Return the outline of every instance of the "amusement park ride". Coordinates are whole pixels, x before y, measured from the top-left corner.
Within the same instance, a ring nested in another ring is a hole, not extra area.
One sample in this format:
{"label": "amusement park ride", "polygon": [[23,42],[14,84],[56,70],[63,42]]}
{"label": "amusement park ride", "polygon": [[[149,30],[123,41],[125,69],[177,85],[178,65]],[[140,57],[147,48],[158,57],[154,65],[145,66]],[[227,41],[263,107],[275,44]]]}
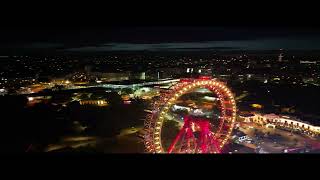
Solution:
{"label": "amusement park ride", "polygon": [[[146,131],[145,140],[145,145],[147,152],[154,153],[223,153],[223,147],[228,141],[233,128],[235,124],[236,114],[236,106],[234,98],[230,90],[226,86],[225,84],[209,77],[201,77],[197,79],[181,79],[180,82],[171,87],[167,93],[163,93],[160,98],[152,104],[152,112],[147,117],[145,121],[145,127]],[[219,106],[220,115],[218,119],[218,126],[215,131],[212,124],[209,119],[196,117],[189,115],[184,115],[183,120],[183,125],[173,140],[170,144],[169,148],[164,148],[162,134],[161,134],[166,115],[177,100],[178,98],[187,93],[192,92],[199,88],[205,88],[207,89],[217,96],[220,105]]]}
{"label": "amusement park ride", "polygon": [[[170,146],[168,150],[168,153],[172,153],[175,146],[180,139],[181,141],[181,145],[177,152],[182,153],[182,152],[187,153],[207,153],[220,152],[220,149],[214,135],[213,134],[210,130],[210,123],[208,120],[204,119],[200,119],[194,118],[191,116],[185,116],[184,119],[184,124],[183,126],[174,140]],[[195,136],[194,132],[199,132],[199,136],[197,139]],[[181,138],[184,137],[183,139]]]}

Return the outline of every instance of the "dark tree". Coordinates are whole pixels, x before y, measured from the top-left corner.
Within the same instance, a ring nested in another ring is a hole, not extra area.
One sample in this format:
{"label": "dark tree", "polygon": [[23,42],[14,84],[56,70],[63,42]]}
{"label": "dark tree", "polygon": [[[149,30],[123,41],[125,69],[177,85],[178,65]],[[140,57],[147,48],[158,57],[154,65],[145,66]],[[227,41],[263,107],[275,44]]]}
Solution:
{"label": "dark tree", "polygon": [[125,94],[129,95],[127,94],[132,94],[134,91],[130,88],[123,88],[122,90],[121,88],[121,93]]}

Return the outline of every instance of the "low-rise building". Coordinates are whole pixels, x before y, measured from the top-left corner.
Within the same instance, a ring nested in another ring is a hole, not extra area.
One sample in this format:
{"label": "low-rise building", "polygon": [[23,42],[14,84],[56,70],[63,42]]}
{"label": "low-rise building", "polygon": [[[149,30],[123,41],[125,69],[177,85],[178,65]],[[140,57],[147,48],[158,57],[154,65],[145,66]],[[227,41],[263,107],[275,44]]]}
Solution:
{"label": "low-rise building", "polygon": [[292,129],[305,131],[310,132],[316,134],[320,134],[320,127],[318,126],[313,125],[307,122],[301,120],[294,117],[285,116],[273,114],[265,114],[253,113],[249,115],[239,115],[239,118],[244,122],[252,122],[263,125],[268,125],[272,124],[276,126],[284,127]]}

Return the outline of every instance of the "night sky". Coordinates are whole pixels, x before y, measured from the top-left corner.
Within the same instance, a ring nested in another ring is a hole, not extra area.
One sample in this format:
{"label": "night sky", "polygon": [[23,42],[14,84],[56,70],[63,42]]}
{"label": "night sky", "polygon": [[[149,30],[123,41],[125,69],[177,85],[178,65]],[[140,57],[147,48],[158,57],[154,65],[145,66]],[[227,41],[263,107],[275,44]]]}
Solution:
{"label": "night sky", "polygon": [[274,50],[282,48],[288,50],[320,50],[320,32],[319,28],[287,28],[265,27],[174,27],[93,27],[20,27],[12,27],[10,28],[2,28],[0,31],[0,52],[4,53],[8,51],[29,51],[76,52],[98,52],[121,51],[181,51],[230,50]]}

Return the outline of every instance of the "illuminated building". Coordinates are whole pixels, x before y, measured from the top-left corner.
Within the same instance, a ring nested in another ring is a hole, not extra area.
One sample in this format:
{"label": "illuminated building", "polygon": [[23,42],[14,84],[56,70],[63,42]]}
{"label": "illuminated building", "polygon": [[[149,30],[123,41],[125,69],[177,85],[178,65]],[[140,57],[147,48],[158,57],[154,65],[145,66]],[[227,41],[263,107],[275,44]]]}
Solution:
{"label": "illuminated building", "polygon": [[300,61],[300,64],[317,64],[317,62],[315,61]]}
{"label": "illuminated building", "polygon": [[145,80],[146,78],[146,73],[144,72],[130,72],[129,79],[136,80]]}
{"label": "illuminated building", "polygon": [[253,122],[261,125],[272,124],[276,126],[281,127],[292,129],[294,130],[305,131],[315,135],[319,135],[320,133],[320,128],[319,126],[315,126],[308,123],[292,117],[286,116],[282,116],[274,114],[266,114],[264,115],[256,113],[249,116],[247,116],[239,115],[239,118],[245,122]]}
{"label": "illuminated building", "polygon": [[279,50],[281,51],[278,57],[278,62],[282,62],[284,60],[282,59],[284,56],[282,52],[282,49]]}
{"label": "illuminated building", "polygon": [[278,58],[278,62],[282,62],[283,61],[282,58],[284,57],[282,53],[281,52]]}
{"label": "illuminated building", "polygon": [[0,89],[0,95],[6,95],[7,94],[7,90],[3,88],[4,89]]}
{"label": "illuminated building", "polygon": [[108,102],[104,100],[81,100],[80,103],[80,105],[92,105],[103,106],[107,106],[108,104]]}

